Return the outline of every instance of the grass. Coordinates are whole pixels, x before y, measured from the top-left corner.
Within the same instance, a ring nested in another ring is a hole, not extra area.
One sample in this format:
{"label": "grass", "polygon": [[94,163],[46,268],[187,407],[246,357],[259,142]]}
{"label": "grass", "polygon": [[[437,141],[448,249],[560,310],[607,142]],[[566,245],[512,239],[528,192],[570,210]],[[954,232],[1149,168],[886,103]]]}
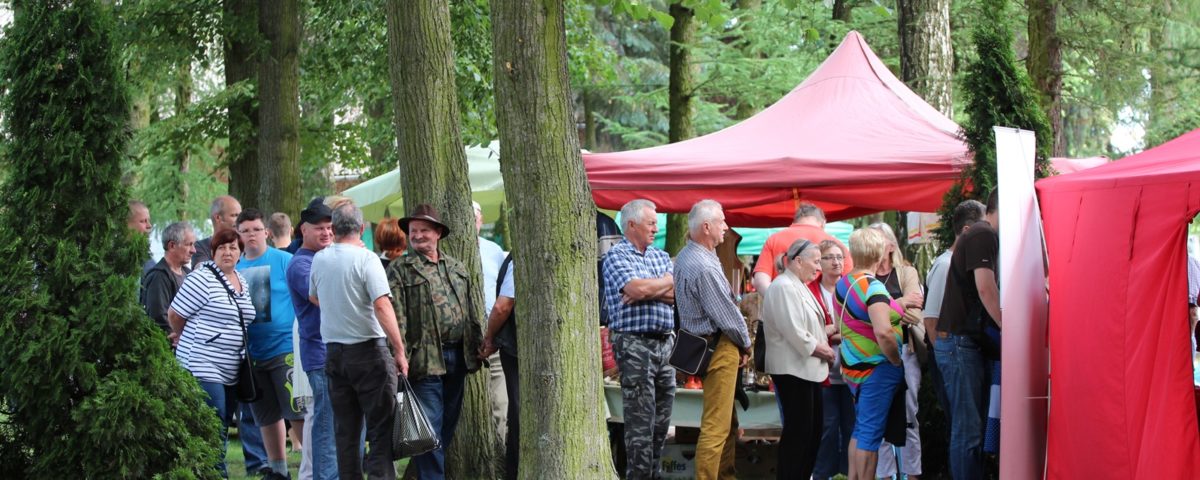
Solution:
{"label": "grass", "polygon": [[[226,462],[230,480],[258,480],[258,475],[246,475],[244,456],[240,440],[237,436],[237,429],[234,427],[229,429],[229,436],[228,449],[226,455]],[[289,446],[288,463],[290,474],[293,479],[299,478],[298,471],[301,460],[301,454],[297,451],[291,451]],[[405,470],[408,463],[408,458],[395,462],[397,470],[401,475]]]}

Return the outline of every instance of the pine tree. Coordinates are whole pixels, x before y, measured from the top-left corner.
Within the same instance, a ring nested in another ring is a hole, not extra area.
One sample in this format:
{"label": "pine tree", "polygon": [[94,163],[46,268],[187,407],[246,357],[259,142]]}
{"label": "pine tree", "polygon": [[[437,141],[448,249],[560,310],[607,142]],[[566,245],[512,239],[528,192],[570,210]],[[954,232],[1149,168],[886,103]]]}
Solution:
{"label": "pine tree", "polygon": [[981,19],[975,26],[971,36],[978,56],[967,68],[962,87],[966,100],[966,111],[970,119],[962,128],[962,135],[974,157],[973,165],[964,170],[963,179],[947,193],[939,213],[944,220],[937,233],[940,242],[947,246],[954,242],[949,220],[955,205],[966,199],[985,200],[987,195],[996,187],[996,166],[994,126],[1015,127],[1035,132],[1037,148],[1035,163],[1037,178],[1045,177],[1050,171],[1049,159],[1053,146],[1053,139],[1046,115],[1040,108],[1034,88],[1024,69],[1019,68],[1012,48],[1013,36],[1010,26],[1008,0],[982,0]]}
{"label": "pine tree", "polygon": [[129,104],[111,37],[112,22],[106,9],[93,1],[38,0],[14,2],[15,17],[0,47],[0,79],[6,89],[2,105],[6,131],[0,157],[9,176],[0,193],[0,280],[5,287],[0,299],[0,396],[5,410],[0,414],[0,476],[11,478],[216,478],[217,419],[203,402],[197,382],[174,361],[163,333],[145,316],[137,302],[138,276],[148,245],[145,237],[129,231],[124,224],[128,194],[120,182]]}

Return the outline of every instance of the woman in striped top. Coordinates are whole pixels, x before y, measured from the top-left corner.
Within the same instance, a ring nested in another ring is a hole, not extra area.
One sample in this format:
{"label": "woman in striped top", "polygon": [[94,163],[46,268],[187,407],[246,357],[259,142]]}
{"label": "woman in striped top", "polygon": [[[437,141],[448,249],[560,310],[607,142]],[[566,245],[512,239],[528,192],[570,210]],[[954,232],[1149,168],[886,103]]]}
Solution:
{"label": "woman in striped top", "polygon": [[219,468],[225,477],[227,473],[224,460],[226,429],[237,403],[235,391],[239,363],[246,351],[241,320],[252,321],[255,315],[245,281],[235,269],[241,252],[237,233],[231,230],[221,230],[214,235],[212,241],[213,260],[198,265],[186,278],[170,307],[168,317],[172,330],[170,336],[176,347],[176,358],[183,368],[191,372],[207,395],[206,403],[214,409],[221,422],[222,445]]}
{"label": "woman in striped top", "polygon": [[836,283],[834,313],[841,321],[842,342],[840,346],[843,378],[856,398],[855,414],[856,421],[849,448],[850,479],[873,479],[888,412],[893,397],[903,378],[899,348],[901,334],[900,321],[904,310],[889,294],[885,285],[873,277],[873,273],[884,255],[887,247],[887,238],[879,230],[867,228],[855,231],[851,236],[849,248],[855,269]]}

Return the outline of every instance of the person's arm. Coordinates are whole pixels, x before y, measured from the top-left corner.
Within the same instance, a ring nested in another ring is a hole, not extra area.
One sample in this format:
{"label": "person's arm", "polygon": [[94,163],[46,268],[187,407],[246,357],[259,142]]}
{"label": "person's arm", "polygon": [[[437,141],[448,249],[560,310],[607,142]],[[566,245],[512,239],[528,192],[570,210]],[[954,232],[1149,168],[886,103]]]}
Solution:
{"label": "person's arm", "polygon": [[173,346],[177,345],[182,332],[186,323],[186,319],[177,313],[174,309],[168,308],[167,313],[167,319],[172,331],[168,336]]}
{"label": "person's arm", "polygon": [[745,321],[740,311],[734,303],[728,284],[718,271],[713,270],[704,272],[700,277],[697,287],[701,291],[697,297],[708,300],[699,302],[700,306],[706,317],[712,320],[718,329],[732,340],[744,354],[748,353],[751,345]]}
{"label": "person's arm", "polygon": [[[662,277],[650,279],[631,279],[621,288],[624,298],[628,299],[628,303],[650,300],[658,300],[673,304],[674,294],[674,278],[669,272]],[[666,302],[668,297],[671,302]]]}
{"label": "person's arm", "polygon": [[407,376],[408,372],[408,363],[402,336],[398,326],[391,300],[386,294],[375,299],[373,303],[374,312],[378,322],[384,331],[392,348],[394,359],[401,374]]}
{"label": "person's arm", "polygon": [[768,273],[757,271],[753,273],[752,284],[757,292],[765,292],[769,287],[771,279]]}
{"label": "person's arm", "polygon": [[487,329],[484,336],[479,358],[486,358],[496,351],[497,347],[494,344],[494,337],[507,322],[515,305],[514,299],[506,296],[498,296],[489,315],[487,325]]}
{"label": "person's arm", "polygon": [[168,312],[170,304],[170,292],[164,274],[160,271],[153,271],[147,275],[144,297],[144,305],[147,315],[157,323],[169,325]]}
{"label": "person's arm", "polygon": [[884,356],[894,365],[899,366],[901,363],[899,352],[899,345],[897,340],[895,331],[891,324],[890,316],[893,311],[892,307],[888,303],[882,302],[876,302],[868,306],[868,313],[876,340]]}
{"label": "person's arm", "polygon": [[801,320],[811,313],[804,308],[801,293],[786,285],[777,285],[774,289],[768,288],[768,295],[764,296],[762,312],[762,321],[766,322],[764,326],[771,325],[790,347],[804,356],[813,356],[833,362],[833,351],[805,328]]}
{"label": "person's arm", "polygon": [[978,292],[982,303],[988,314],[995,322],[998,328],[1002,326],[1000,303],[998,287],[993,270],[986,268],[975,268],[973,272]]}

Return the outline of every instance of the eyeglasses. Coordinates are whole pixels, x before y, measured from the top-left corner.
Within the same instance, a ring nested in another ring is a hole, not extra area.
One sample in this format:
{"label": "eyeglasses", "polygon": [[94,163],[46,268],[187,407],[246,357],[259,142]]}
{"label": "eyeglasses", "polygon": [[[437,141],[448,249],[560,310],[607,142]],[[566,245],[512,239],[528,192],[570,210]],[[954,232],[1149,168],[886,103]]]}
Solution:
{"label": "eyeglasses", "polygon": [[267,230],[264,228],[248,228],[248,229],[238,232],[243,235],[258,234],[265,232]]}
{"label": "eyeglasses", "polygon": [[835,261],[839,262],[844,261],[845,257],[843,256],[835,256],[829,255],[827,256],[823,256],[822,255],[821,260],[826,261]]}

